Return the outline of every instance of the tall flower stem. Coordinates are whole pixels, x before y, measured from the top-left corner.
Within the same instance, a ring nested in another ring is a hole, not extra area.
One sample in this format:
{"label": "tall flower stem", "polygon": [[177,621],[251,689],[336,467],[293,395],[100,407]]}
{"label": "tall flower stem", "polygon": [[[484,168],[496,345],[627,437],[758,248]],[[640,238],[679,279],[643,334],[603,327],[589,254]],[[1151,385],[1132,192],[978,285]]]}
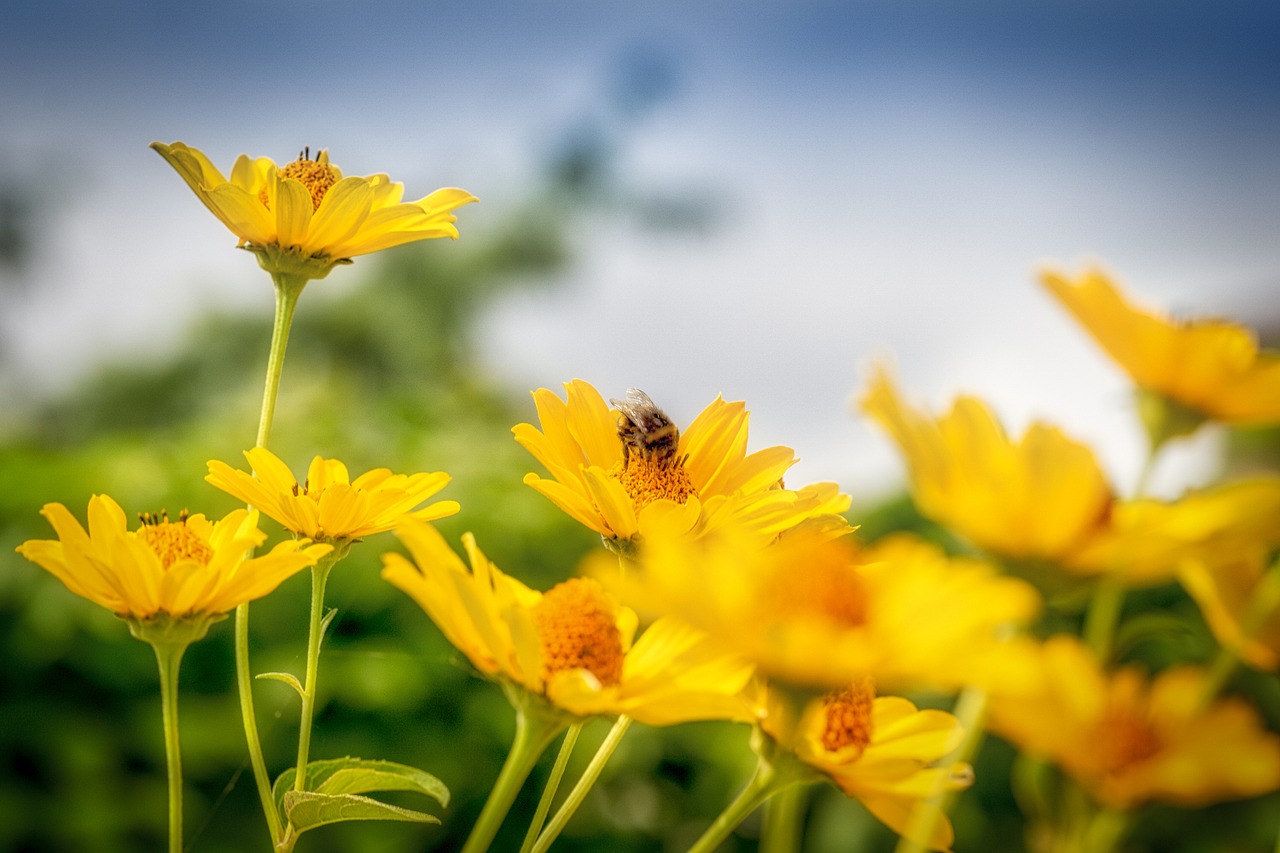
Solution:
{"label": "tall flower stem", "polygon": [[304,691],[301,698],[300,725],[296,771],[294,788],[297,792],[305,790],[307,768],[317,690],[318,664],[323,631],[323,603],[327,579],[333,567],[345,554],[346,548],[340,548],[323,557],[312,569],[312,591]]}
{"label": "tall flower stem", "polygon": [[631,719],[624,715],[620,715],[576,784],[539,837],[533,848],[533,853],[544,853],[555,840],[581,804],[631,725]]}
{"label": "tall flower stem", "polygon": [[512,746],[483,809],[462,849],[462,853],[481,853],[488,850],[523,783],[544,751],[568,723],[564,718],[556,715],[540,714],[531,708],[523,707],[517,703],[516,731]]}
{"label": "tall flower stem", "polygon": [[183,840],[182,777],[177,702],[178,673],[181,661],[186,648],[186,643],[157,642],[151,642],[156,655],[159,671],[168,783],[169,853],[182,853]]}
{"label": "tall flower stem", "polygon": [[520,853],[530,853],[541,831],[553,800],[582,727],[583,723],[574,723],[567,731],[549,777],[546,783],[524,841],[520,849]]}
{"label": "tall flower stem", "polygon": [[774,794],[799,781],[777,771],[777,767],[762,758],[752,778],[735,799],[716,819],[698,840],[689,849],[688,853],[712,853],[737,827],[751,813]]}
{"label": "tall flower stem", "polygon": [[776,793],[766,804],[760,844],[761,853],[799,853],[802,839],[801,824],[805,803],[805,788],[801,786],[792,786]]}
{"label": "tall flower stem", "polygon": [[[258,731],[252,695],[252,677],[249,664],[248,643],[249,606],[247,602],[236,607],[235,646],[236,677],[242,717],[253,774],[274,847],[279,844],[283,836],[283,825],[275,806]],[[266,447],[272,427],[286,347],[297,300],[308,279],[281,273],[272,273],[276,296],[276,307],[259,423],[255,446]]]}

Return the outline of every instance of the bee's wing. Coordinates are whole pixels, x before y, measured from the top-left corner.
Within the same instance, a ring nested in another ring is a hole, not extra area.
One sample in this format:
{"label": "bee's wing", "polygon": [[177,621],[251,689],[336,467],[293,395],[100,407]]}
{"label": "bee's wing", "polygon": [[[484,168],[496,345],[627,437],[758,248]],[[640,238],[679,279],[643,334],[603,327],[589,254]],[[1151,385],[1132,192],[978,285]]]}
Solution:
{"label": "bee's wing", "polygon": [[626,399],[622,400],[615,398],[610,398],[610,403],[633,422],[638,424],[642,422],[645,412],[656,410],[656,406],[646,393],[637,388],[629,388],[626,393]]}

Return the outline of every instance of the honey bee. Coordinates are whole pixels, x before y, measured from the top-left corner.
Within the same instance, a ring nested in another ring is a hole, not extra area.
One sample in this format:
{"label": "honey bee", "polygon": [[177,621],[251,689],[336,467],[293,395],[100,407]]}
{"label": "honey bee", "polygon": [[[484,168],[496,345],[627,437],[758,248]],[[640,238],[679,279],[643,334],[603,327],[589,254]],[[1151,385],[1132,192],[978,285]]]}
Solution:
{"label": "honey bee", "polygon": [[613,399],[609,400],[622,414],[617,430],[624,449],[623,466],[625,470],[632,452],[648,462],[665,465],[675,460],[679,444],[679,430],[666,414],[641,389],[629,388],[625,400]]}

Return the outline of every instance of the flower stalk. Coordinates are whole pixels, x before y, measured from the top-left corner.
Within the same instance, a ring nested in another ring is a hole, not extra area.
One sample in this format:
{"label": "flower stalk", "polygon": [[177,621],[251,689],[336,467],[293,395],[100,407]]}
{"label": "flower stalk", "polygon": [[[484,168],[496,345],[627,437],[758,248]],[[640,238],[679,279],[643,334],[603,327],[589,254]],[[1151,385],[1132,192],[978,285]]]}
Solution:
{"label": "flower stalk", "polygon": [[555,840],[581,804],[629,728],[632,721],[625,715],[620,715],[609,732],[584,772],[550,822],[542,832],[532,849],[532,853],[544,853]]}
{"label": "flower stalk", "polygon": [[159,671],[168,783],[169,853],[181,853],[183,846],[182,776],[177,701],[178,674],[181,661],[187,646],[186,642],[168,643],[158,641],[151,643],[156,655]]}
{"label": "flower stalk", "polygon": [[544,825],[545,820],[583,725],[580,721],[570,726],[564,738],[536,809],[525,838],[519,853],[530,853]]}

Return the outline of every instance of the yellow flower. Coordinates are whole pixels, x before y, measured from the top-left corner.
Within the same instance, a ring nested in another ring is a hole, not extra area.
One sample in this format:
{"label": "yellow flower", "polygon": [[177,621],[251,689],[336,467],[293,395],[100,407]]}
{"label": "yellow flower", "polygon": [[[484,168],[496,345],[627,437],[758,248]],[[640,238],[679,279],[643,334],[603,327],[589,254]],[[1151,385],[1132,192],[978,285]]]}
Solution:
{"label": "yellow flower", "polygon": [[1113,500],[1111,489],[1091,450],[1042,422],[1033,424],[1018,442],[1010,440],[994,413],[978,399],[960,396],[948,414],[937,419],[905,404],[886,370],[879,366],[861,403],[863,410],[887,430],[906,458],[914,497],[922,513],[949,527],[983,549],[1014,559],[1060,559],[1076,550],[1107,523]]}
{"label": "yellow flower", "polygon": [[322,150],[313,161],[305,156],[280,168],[268,158],[237,157],[229,181],[202,152],[178,142],[167,145],[157,142],[151,145],[179,174],[206,207],[228,227],[242,245],[253,249],[268,270],[299,265],[307,278],[322,278],[336,262],[416,240],[458,235],[452,210],[477,199],[463,189],[442,188],[415,202],[402,202],[403,186],[383,174],[344,177]]}
{"label": "yellow flower", "polygon": [[395,530],[413,558],[413,562],[396,553],[384,554],[383,577],[415,600],[453,644],[485,675],[497,677],[576,717],[623,714],[652,726],[698,719],[751,719],[750,707],[741,695],[751,678],[751,668],[745,661],[714,649],[700,632],[671,620],[659,620],[632,643],[638,625],[634,612],[617,604],[594,579],[573,578],[541,594],[502,572],[482,554],[470,533],[462,537],[472,567],[468,569],[434,528],[407,518]]}
{"label": "yellow flower", "polygon": [[1280,737],[1267,731],[1254,708],[1239,698],[1230,697],[1217,700],[1202,712],[1199,707],[1206,684],[1205,672],[1191,666],[1171,668],[1148,680],[1135,666],[1106,673],[1091,652],[1075,637],[1059,636],[1042,646],[1042,685],[1037,691],[1014,698],[994,696],[990,708],[990,728],[1026,752],[1058,764],[1102,805],[1119,810],[1130,810],[1152,800],[1187,807],[1199,807],[1225,800],[1256,796],[1280,788]]}
{"label": "yellow flower", "polygon": [[129,531],[124,511],[109,496],[93,496],[88,503],[88,533],[61,503],[46,504],[41,511],[58,535],[58,540],[27,540],[16,551],[60,579],[72,592],[98,604],[123,617],[143,620],[166,616],[180,619],[226,613],[242,603],[265,596],[287,577],[310,566],[332,549],[329,545],[293,541],[281,543],[264,556],[245,560],[248,550],[260,546],[267,536],[257,528],[258,513],[240,509],[213,523],[201,515],[182,515],[175,521],[147,514],[137,531]]}
{"label": "yellow flower", "polygon": [[1102,269],[1086,270],[1074,280],[1052,269],[1042,273],[1042,282],[1079,321],[1105,351],[1130,375],[1138,387],[1206,416],[1228,423],[1261,425],[1280,422],[1280,355],[1260,351],[1254,333],[1245,327],[1220,320],[1177,321],[1130,304]]}
{"label": "yellow flower", "polygon": [[336,459],[314,458],[301,485],[286,465],[266,448],[258,447],[244,452],[253,471],[252,475],[232,468],[221,461],[211,460],[206,481],[263,512],[297,535],[325,541],[354,540],[391,529],[406,514],[427,522],[458,513],[457,501],[439,501],[415,510],[417,506],[446,486],[451,478],[443,472],[404,474],[393,474],[387,469],[374,469],[352,480],[345,465]]}
{"label": "yellow flower", "polygon": [[850,501],[833,483],[818,483],[795,491],[782,488],[783,473],[797,461],[791,448],[775,446],[747,454],[748,413],[743,402],[729,403],[718,397],[680,434],[674,452],[650,455],[628,450],[620,434],[626,423],[625,415],[612,411],[595,388],[581,379],[565,383],[566,402],[546,388],[533,392],[541,429],[525,422],[513,428],[514,437],[552,474],[551,480],[529,472],[523,480],[575,519],[610,540],[632,540],[644,531],[654,514],[670,514],[678,505],[687,528],[739,521],[767,539],[805,518],[845,511]]}
{"label": "yellow flower", "polygon": [[866,673],[892,687],[953,689],[971,683],[1013,690],[1029,676],[1023,641],[1009,641],[1013,629],[1038,614],[1039,594],[1022,581],[997,575],[992,567],[974,560],[949,559],[934,547],[907,537],[896,537],[861,551],[846,537],[831,538],[819,525],[801,524],[767,547],[727,526],[696,540],[655,524],[633,567],[605,581],[647,612],[667,613],[702,629],[727,648],[751,661],[769,679],[808,690],[839,687]]}
{"label": "yellow flower", "polygon": [[[965,763],[937,764],[961,744],[964,729],[953,715],[939,710],[918,710],[908,699],[876,695],[873,680],[863,677],[806,703],[796,721],[775,691],[765,691],[760,728],[773,740],[825,777],[900,835],[908,837],[919,810],[939,808],[928,800],[941,792],[966,788],[972,783],[972,769]],[[933,823],[933,836],[916,840],[932,850],[949,850],[955,834],[947,817],[941,812]]]}
{"label": "yellow flower", "polygon": [[1184,587],[1196,601],[1209,627],[1220,643],[1250,665],[1258,669],[1272,671],[1280,670],[1280,570],[1266,571],[1265,555],[1260,552],[1242,555],[1236,560],[1211,566],[1203,560],[1187,560],[1178,574]]}

